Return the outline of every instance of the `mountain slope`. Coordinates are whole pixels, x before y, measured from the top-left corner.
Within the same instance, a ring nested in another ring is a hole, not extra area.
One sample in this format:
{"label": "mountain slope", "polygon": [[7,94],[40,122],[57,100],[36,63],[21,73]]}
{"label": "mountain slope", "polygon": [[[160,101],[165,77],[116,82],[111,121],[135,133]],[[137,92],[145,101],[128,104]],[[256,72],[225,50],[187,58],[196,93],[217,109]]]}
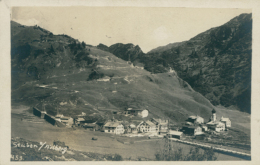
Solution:
{"label": "mountain slope", "polygon": [[174,73],[167,73],[153,74],[141,68],[132,66],[132,65],[110,53],[85,44],[65,35],[55,35],[37,26],[31,27],[23,26],[11,21],[12,45],[11,49],[12,61],[12,103],[21,103],[41,108],[45,107],[47,113],[54,115],[58,112],[67,115],[76,115],[84,112],[88,115],[94,117],[112,118],[112,116],[119,119],[131,120],[131,118],[119,114],[113,115],[112,111],[122,112],[127,107],[147,108],[150,112],[148,117],[155,117],[168,118],[173,122],[182,122],[190,115],[200,115],[207,119],[209,118],[213,107],[211,103],[200,94],[196,92],[184,81]]}
{"label": "mountain slope", "polygon": [[251,82],[252,38],[252,14],[242,14],[234,18],[222,26],[212,28],[194,37],[188,41],[170,44],[152,50],[146,54],[144,54],[137,59],[139,62],[143,63],[145,69],[153,73],[163,73],[167,72],[172,68],[177,72],[179,77],[188,82],[194,89],[202,94],[215,105],[222,105],[226,107],[232,107],[250,113],[251,109]]}

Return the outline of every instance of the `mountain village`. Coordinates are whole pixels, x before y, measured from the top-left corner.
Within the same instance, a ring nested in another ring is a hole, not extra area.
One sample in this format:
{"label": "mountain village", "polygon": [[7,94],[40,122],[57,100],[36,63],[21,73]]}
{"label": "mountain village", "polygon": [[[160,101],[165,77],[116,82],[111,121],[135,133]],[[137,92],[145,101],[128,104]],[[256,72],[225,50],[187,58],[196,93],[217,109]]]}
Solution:
{"label": "mountain village", "polygon": [[[33,111],[34,115],[44,119],[51,124],[58,127],[69,127],[76,128],[78,127],[93,131],[100,131],[106,133],[110,133],[130,137],[137,137],[148,136],[148,138],[161,138],[166,137],[180,139],[185,139],[185,137],[192,136],[201,139],[205,138],[205,134],[218,134],[222,132],[227,131],[231,126],[231,122],[229,118],[225,118],[222,116],[218,121],[217,119],[216,110],[214,109],[212,110],[212,114],[208,122],[207,122],[201,117],[197,115],[195,116],[189,116],[187,120],[182,123],[182,124],[177,126],[169,123],[169,120],[162,119],[158,118],[154,118],[143,120],[133,120],[130,122],[125,121],[121,121],[114,119],[109,120],[100,122],[99,121],[91,122],[84,119],[86,115],[84,112],[76,117],[65,116],[62,114],[58,114],[54,116],[49,115],[46,111],[42,111],[35,107],[34,106]],[[127,108],[124,112],[124,116],[138,116],[143,118],[147,118],[149,111],[146,109],[139,109]]]}

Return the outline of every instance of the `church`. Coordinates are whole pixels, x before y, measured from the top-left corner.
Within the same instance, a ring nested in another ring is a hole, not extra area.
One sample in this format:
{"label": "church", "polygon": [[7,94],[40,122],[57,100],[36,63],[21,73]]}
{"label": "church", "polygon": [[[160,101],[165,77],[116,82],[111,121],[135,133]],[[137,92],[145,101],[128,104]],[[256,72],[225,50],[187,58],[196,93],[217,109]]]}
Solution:
{"label": "church", "polygon": [[225,123],[221,121],[217,121],[217,118],[216,111],[214,108],[212,111],[212,114],[209,122],[207,123],[208,129],[213,130],[217,132],[225,131],[226,129],[226,125]]}

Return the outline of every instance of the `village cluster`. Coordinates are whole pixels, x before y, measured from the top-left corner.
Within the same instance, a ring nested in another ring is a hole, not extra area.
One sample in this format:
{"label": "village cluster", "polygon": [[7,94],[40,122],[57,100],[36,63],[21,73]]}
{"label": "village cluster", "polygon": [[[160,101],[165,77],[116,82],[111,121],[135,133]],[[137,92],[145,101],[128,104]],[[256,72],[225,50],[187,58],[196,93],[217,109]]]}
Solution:
{"label": "village cluster", "polygon": [[[38,108],[34,107],[33,110],[34,115],[38,116],[45,119],[45,120],[54,125],[61,127],[82,127],[89,130],[96,131],[101,131],[106,133],[110,133],[124,135],[131,137],[136,136],[147,136],[151,137],[155,136],[162,137],[166,136],[172,138],[182,139],[184,134],[190,136],[198,136],[203,135],[210,132],[218,132],[227,131],[231,126],[231,122],[229,118],[220,117],[220,120],[217,120],[216,110],[214,109],[212,110],[212,114],[208,122],[205,122],[203,117],[197,116],[190,116],[181,126],[174,129],[169,125],[169,120],[153,118],[149,120],[144,120],[142,121],[138,120],[134,120],[130,122],[120,121],[114,119],[103,122],[98,122],[90,123],[87,121],[85,119],[86,114],[82,112],[82,113],[75,118],[63,116],[62,114],[57,114],[56,116],[52,116],[46,113],[46,111],[40,111]],[[144,110],[129,108],[123,113],[127,116],[139,116],[145,119],[148,115],[149,111],[145,109]]]}

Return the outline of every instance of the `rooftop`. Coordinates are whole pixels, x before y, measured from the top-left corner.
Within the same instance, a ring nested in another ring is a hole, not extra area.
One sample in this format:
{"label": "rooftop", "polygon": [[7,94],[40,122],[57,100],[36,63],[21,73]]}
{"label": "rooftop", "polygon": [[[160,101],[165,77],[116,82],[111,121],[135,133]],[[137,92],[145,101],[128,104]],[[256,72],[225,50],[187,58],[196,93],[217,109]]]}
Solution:
{"label": "rooftop", "polygon": [[54,117],[59,118],[63,117],[63,115],[62,114],[58,114]]}
{"label": "rooftop", "polygon": [[196,119],[198,117],[196,116],[189,116],[189,119]]}
{"label": "rooftop", "polygon": [[63,120],[68,120],[72,117],[64,117],[64,116],[60,119]]}
{"label": "rooftop", "polygon": [[230,121],[230,119],[228,118],[223,118],[222,116],[221,121]]}
{"label": "rooftop", "polygon": [[154,126],[156,125],[152,122],[148,120],[146,121],[145,121],[148,125],[153,126]]}
{"label": "rooftop", "polygon": [[200,126],[183,126],[191,129],[195,129],[199,127]]}
{"label": "rooftop", "polygon": [[79,118],[75,120],[79,121],[85,121],[85,119],[83,118]]}
{"label": "rooftop", "polygon": [[142,111],[147,109],[138,109],[128,108],[127,111]]}
{"label": "rooftop", "polygon": [[220,125],[225,124],[219,121],[214,121],[216,122],[213,121],[211,121],[206,124],[208,125]]}
{"label": "rooftop", "polygon": [[87,127],[95,127],[97,125],[93,123],[85,123],[84,126]]}
{"label": "rooftop", "polygon": [[168,134],[173,135],[178,135],[179,136],[183,134],[183,132],[176,131],[172,130],[169,130]]}
{"label": "rooftop", "polygon": [[116,127],[122,123],[118,122],[108,122],[103,126],[108,127]]}

